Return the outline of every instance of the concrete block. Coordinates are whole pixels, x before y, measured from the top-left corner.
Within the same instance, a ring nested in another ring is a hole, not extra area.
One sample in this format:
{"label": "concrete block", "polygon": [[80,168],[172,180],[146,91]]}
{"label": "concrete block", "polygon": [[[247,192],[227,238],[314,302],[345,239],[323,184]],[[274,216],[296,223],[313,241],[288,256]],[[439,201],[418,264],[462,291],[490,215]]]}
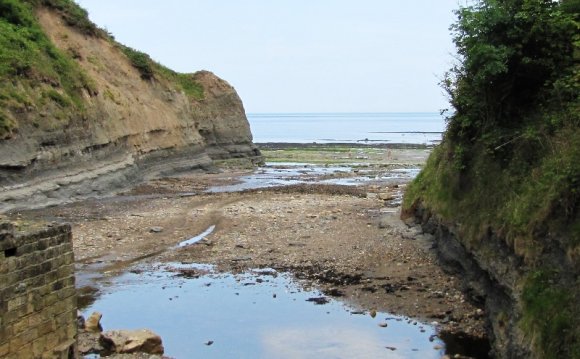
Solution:
{"label": "concrete block", "polygon": [[17,248],[17,256],[23,256],[31,253],[35,251],[37,246],[34,244],[30,243],[28,244],[22,245]]}
{"label": "concrete block", "polygon": [[49,307],[53,305],[58,302],[58,295],[55,293],[51,292],[51,293],[45,296],[44,297],[44,307]]}
{"label": "concrete block", "polygon": [[[8,343],[9,340],[12,335],[12,328],[10,327],[2,326],[0,330],[0,343]],[[1,354],[0,357],[2,357]]]}
{"label": "concrete block", "polygon": [[41,337],[35,340],[34,340],[32,344],[32,348],[33,354],[35,358],[40,358],[46,351],[46,339],[45,337]]}
{"label": "concrete block", "polygon": [[50,334],[48,333],[53,333],[56,328],[54,321],[52,319],[41,323],[37,328],[39,336],[44,336]]}
{"label": "concrete block", "polygon": [[46,340],[46,348],[56,348],[59,344],[60,343],[58,334],[56,332],[52,331],[45,336]]}
{"label": "concrete block", "polygon": [[[72,286],[66,286],[68,287],[64,288],[57,293],[59,300],[62,300],[71,297],[75,297],[76,295],[76,289]],[[74,307],[76,308],[76,298]]]}
{"label": "concrete block", "polygon": [[26,304],[27,300],[27,296],[25,295],[21,295],[19,296],[8,300],[7,310],[10,312],[16,310],[17,308],[22,306]]}
{"label": "concrete block", "polygon": [[29,329],[28,321],[28,317],[22,317],[24,318],[20,318],[20,320],[14,323],[12,327],[13,329],[13,333],[14,335],[18,335],[24,332],[28,329]]}
{"label": "concrete block", "polygon": [[6,343],[0,344],[0,357],[3,358],[7,356],[10,350],[10,345],[7,341]]}
{"label": "concrete block", "polygon": [[4,314],[0,319],[0,358],[55,358],[59,357],[68,358],[69,348],[73,344],[77,334],[76,321],[76,292],[74,286],[74,256],[72,252],[72,237],[69,226],[61,226],[30,233],[21,233],[16,236],[3,232],[0,224],[0,246],[14,248],[10,257],[6,257],[4,250],[0,251],[0,312]]}

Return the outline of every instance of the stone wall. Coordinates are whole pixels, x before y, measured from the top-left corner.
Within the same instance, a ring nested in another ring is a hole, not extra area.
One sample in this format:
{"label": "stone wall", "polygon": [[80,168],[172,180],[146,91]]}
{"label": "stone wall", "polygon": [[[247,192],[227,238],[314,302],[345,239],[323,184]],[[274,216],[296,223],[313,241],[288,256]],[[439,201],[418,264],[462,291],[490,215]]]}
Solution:
{"label": "stone wall", "polygon": [[76,338],[77,334],[76,319],[77,313],[74,274],[74,258],[72,250],[72,238],[70,226],[66,225],[39,228],[22,233],[15,230],[12,224],[3,222],[0,226],[0,358],[76,358]]}

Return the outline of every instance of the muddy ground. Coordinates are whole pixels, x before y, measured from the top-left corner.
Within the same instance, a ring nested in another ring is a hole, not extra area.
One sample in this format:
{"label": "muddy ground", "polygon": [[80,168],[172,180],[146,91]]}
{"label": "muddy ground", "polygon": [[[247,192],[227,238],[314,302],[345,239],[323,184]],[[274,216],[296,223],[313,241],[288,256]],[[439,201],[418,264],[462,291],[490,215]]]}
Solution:
{"label": "muddy ground", "polygon": [[[122,196],[87,201],[48,209],[10,214],[11,219],[24,223],[39,218],[72,224],[74,249],[80,275],[80,286],[91,284],[83,281],[82,273],[93,270],[112,275],[122,272],[138,261],[215,263],[220,271],[238,272],[253,268],[272,268],[293,273],[307,287],[320,288],[327,296],[338,297],[364,312],[381,311],[438,323],[445,332],[463,332],[479,337],[484,336],[483,312],[468,301],[461,291],[458,279],[444,272],[437,266],[429,236],[422,234],[419,228],[406,226],[399,218],[399,202],[408,179],[391,180],[386,185],[379,180],[365,182],[358,186],[323,185],[315,181],[296,185],[260,189],[231,193],[205,193],[212,186],[234,183],[249,170],[225,165],[222,170],[212,174],[198,173],[148,182]],[[369,167],[371,171],[387,171],[394,167],[417,165],[426,159],[426,150],[389,150],[389,160],[385,162],[386,152],[373,152],[377,160]],[[202,240],[192,245],[176,247],[179,243],[202,233],[212,226],[216,228]],[[347,173],[335,174],[342,177],[359,175],[361,168],[360,164]],[[370,156],[355,149],[357,157]],[[276,152],[278,160],[283,162],[285,157]],[[345,156],[340,151],[335,156]]]}

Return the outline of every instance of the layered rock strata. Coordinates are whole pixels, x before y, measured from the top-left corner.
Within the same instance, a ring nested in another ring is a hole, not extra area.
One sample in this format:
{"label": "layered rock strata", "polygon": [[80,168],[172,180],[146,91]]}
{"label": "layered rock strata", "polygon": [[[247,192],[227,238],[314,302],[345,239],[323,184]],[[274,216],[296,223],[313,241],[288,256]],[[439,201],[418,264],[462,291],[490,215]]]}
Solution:
{"label": "layered rock strata", "polygon": [[[171,175],[178,172],[210,168],[214,160],[219,159],[247,157],[255,161],[261,161],[259,150],[253,145],[251,132],[242,103],[234,88],[211,73],[203,71],[190,75],[188,80],[203,88],[203,96],[197,97],[186,94],[177,84],[160,76],[145,80],[117,44],[109,39],[84,34],[67,25],[61,16],[52,10],[41,8],[36,10],[39,22],[50,40],[63,52],[74,53],[74,60],[93,83],[93,91],[84,91],[82,110],[69,111],[55,103],[31,103],[20,111],[10,114],[17,120],[18,129],[15,135],[0,141],[0,212],[21,208],[29,208],[53,205],[88,197],[107,195],[149,178]],[[37,90],[33,88],[26,90],[33,99]],[[39,88],[49,86],[42,83]]]}
{"label": "layered rock strata", "polygon": [[[421,226],[423,232],[431,234],[434,242],[433,246],[438,256],[439,262],[445,270],[462,278],[464,289],[469,298],[484,308],[487,319],[488,332],[493,349],[492,358],[539,358],[543,356],[531,342],[535,339],[525,332],[523,325],[525,313],[524,306],[524,287],[531,270],[523,255],[507,243],[501,235],[489,230],[486,237],[476,243],[466,243],[462,238],[460,224],[445,221],[420,204],[414,209],[414,217],[407,218],[406,222]],[[568,284],[570,288],[577,288],[577,270],[564,251],[553,245],[544,249],[543,261],[554,268],[558,268],[561,275],[560,281]],[[556,243],[555,238],[546,238],[545,243]]]}

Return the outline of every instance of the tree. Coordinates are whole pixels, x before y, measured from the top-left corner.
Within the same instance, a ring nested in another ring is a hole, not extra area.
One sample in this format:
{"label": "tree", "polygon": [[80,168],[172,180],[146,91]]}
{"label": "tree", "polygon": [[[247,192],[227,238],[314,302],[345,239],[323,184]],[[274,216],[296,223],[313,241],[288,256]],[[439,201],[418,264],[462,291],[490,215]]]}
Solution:
{"label": "tree", "polygon": [[[457,48],[460,62],[448,72],[443,84],[450,96],[451,104],[456,111],[449,120],[448,138],[458,143],[469,143],[475,140],[491,140],[489,144],[496,147],[499,131],[516,134],[542,106],[547,106],[559,83],[577,73],[577,58],[573,52],[578,50],[578,14],[579,0],[571,0],[560,2],[548,0],[479,0],[474,5],[460,8],[457,12],[458,20],[451,28]],[[576,96],[575,91],[568,91],[564,100],[569,102]]]}

